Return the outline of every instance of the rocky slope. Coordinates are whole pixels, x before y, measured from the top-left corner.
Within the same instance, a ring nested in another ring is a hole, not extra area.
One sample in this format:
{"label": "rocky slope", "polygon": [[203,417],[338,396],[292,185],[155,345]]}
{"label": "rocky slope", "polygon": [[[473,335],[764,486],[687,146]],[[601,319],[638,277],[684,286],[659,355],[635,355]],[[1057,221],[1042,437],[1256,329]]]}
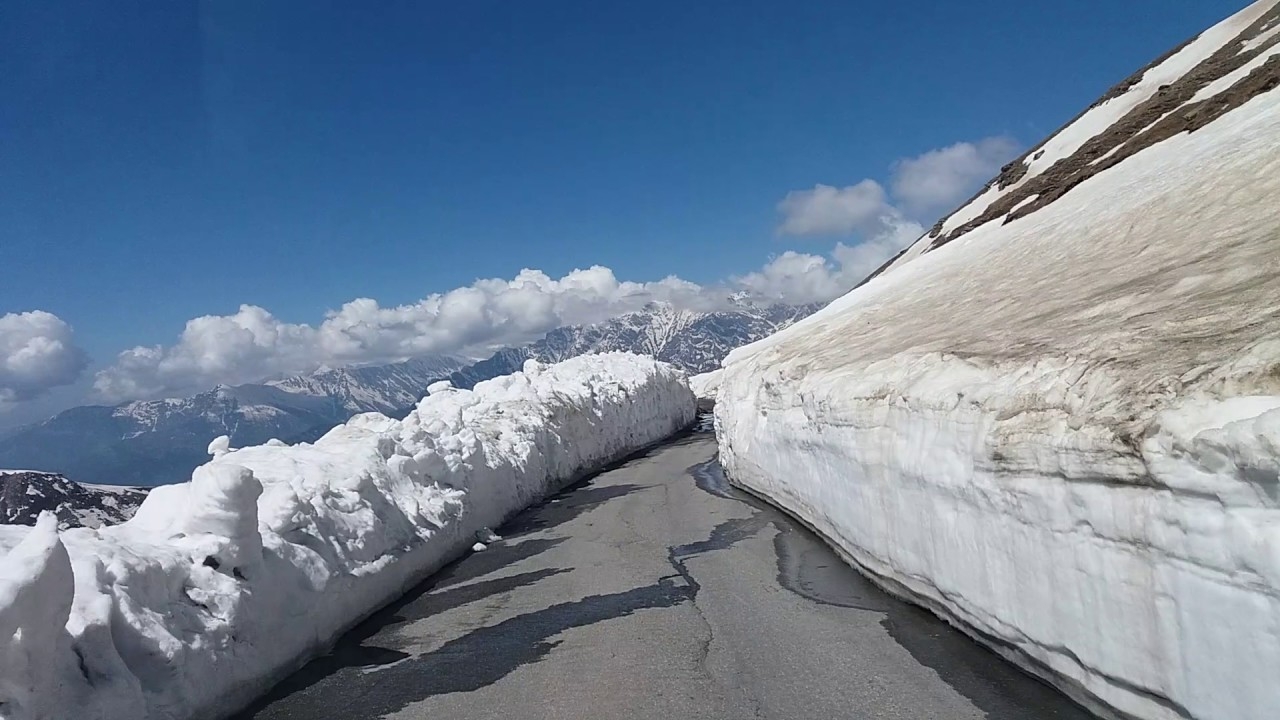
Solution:
{"label": "rocky slope", "polygon": [[147,495],[144,489],[115,486],[84,485],[57,474],[16,470],[0,470],[0,524],[33,525],[41,512],[50,511],[57,516],[59,529],[78,527],[97,528],[122,522],[130,518]]}
{"label": "rocky slope", "polygon": [[772,499],[819,529],[858,567],[893,591],[922,604],[1105,715],[1149,719],[1265,720],[1276,716],[1280,695],[1273,671],[1280,661],[1280,123],[1280,2],[1269,0],[1252,5],[1126,80],[1017,162],[865,284],[812,316],[727,358],[715,405],[722,460],[734,481]]}

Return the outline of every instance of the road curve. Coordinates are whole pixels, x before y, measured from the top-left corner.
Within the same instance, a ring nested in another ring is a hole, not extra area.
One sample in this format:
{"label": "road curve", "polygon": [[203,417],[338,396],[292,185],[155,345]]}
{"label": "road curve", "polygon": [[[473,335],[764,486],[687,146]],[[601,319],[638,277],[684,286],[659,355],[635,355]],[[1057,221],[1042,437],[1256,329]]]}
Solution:
{"label": "road curve", "polygon": [[785,515],[727,487],[715,461],[715,439],[705,432],[686,435],[632,459],[523,513],[499,532],[506,539],[453,564],[348,634],[330,654],[309,664],[244,713],[238,720],[498,719],[595,720],[610,718],[895,718],[1086,719],[1092,717],[1057,692],[1024,674],[924,611],[890,598],[842,563],[821,541]]}

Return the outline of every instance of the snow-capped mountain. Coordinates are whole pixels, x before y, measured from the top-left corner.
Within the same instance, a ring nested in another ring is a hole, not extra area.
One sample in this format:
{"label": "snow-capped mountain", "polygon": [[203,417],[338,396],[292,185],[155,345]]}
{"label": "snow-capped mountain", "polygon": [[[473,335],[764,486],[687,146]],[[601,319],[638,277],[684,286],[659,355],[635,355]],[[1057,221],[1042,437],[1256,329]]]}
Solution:
{"label": "snow-capped mountain", "polygon": [[707,372],[718,368],[722,359],[733,349],[771,335],[819,309],[819,304],[794,306],[781,304],[759,307],[740,301],[734,311],[697,312],[676,309],[667,304],[653,303],[643,309],[597,324],[557,328],[537,342],[524,346],[502,349],[489,358],[454,373],[451,379],[455,386],[470,388],[480,381],[518,371],[525,360],[530,358],[545,362],[556,362],[580,355],[620,351],[652,356],[692,374]]}
{"label": "snow-capped mountain", "polygon": [[97,528],[122,522],[130,518],[146,496],[146,490],[137,488],[80,484],[59,474],[18,470],[0,470],[0,524],[34,525],[41,511],[51,511],[57,516],[59,528],[84,527]]}
{"label": "snow-capped mountain", "polygon": [[186,480],[195,467],[208,460],[207,445],[216,436],[227,434],[236,446],[258,444],[273,438],[285,440],[310,439],[359,412],[394,412],[412,404],[424,394],[427,386],[462,366],[466,361],[452,356],[434,356],[378,367],[327,369],[312,374],[238,386],[220,386],[192,397],[132,402],[113,407],[87,406],[72,408],[44,422],[20,429],[0,438],[0,465],[28,467],[111,484],[148,486]]}
{"label": "snow-capped mountain", "polygon": [[270,381],[264,384],[294,395],[329,398],[337,402],[339,406],[353,414],[372,411],[385,412],[394,411],[415,404],[423,395],[427,383],[444,378],[469,363],[465,358],[449,355],[432,355],[389,365],[353,368],[327,369],[310,374]]}
{"label": "snow-capped mountain", "polygon": [[0,436],[0,465],[35,468],[101,483],[148,486],[186,480],[194,468],[208,460],[207,447],[211,439],[226,434],[237,448],[277,439],[289,442],[313,441],[356,413],[376,411],[399,418],[424,395],[429,383],[448,378],[458,387],[472,388],[477,382],[518,371],[527,358],[554,363],[580,355],[622,351],[651,356],[694,374],[716,369],[730,350],[770,335],[819,309],[818,304],[755,306],[744,298],[733,298],[733,310],[694,313],[658,303],[599,324],[557,328],[533,344],[499,350],[487,359],[469,366],[462,357],[438,355],[375,367],[323,369],[314,373],[237,386],[219,386],[191,397],[131,402],[114,407],[86,406],[69,409],[46,421]]}

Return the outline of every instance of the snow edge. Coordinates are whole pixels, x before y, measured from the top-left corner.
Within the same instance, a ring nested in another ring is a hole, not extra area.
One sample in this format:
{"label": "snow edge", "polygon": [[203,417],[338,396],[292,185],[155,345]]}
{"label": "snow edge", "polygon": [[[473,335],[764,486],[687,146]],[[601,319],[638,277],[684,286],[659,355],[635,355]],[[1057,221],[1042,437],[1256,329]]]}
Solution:
{"label": "snow edge", "polygon": [[972,640],[1032,677],[1054,688],[1102,720],[1142,720],[1136,716],[1121,712],[1099,700],[1073,678],[1057,673],[1034,657],[1018,648],[965,622],[942,601],[927,593],[916,592],[910,586],[888,574],[879,573],[869,564],[859,559],[868,555],[846,547],[820,528],[801,510],[802,504],[789,505],[762,490],[740,482],[727,469],[721,469],[732,486],[769,505],[810,531],[848,565],[878,588],[893,597],[917,606],[935,615]]}
{"label": "snow edge", "polygon": [[[329,639],[278,672],[266,677],[253,688],[246,688],[245,694],[229,706],[220,705],[210,713],[194,715],[192,720],[226,720],[247,709],[264,696],[275,686],[316,659],[326,654],[348,633],[364,622],[399,600],[415,587],[429,580],[449,565],[473,553],[474,535],[462,535],[455,538],[445,552],[430,561],[427,569],[421,573],[409,573],[402,587],[370,610],[334,633]],[[526,510],[581,482],[608,471],[613,466],[664,444],[697,426],[697,418],[678,426],[658,439],[628,450],[621,450],[616,455],[588,467],[560,482],[554,483],[543,492],[531,497],[527,503],[512,509],[492,526],[498,528]],[[417,547],[414,551],[424,551],[431,548],[430,544]]]}

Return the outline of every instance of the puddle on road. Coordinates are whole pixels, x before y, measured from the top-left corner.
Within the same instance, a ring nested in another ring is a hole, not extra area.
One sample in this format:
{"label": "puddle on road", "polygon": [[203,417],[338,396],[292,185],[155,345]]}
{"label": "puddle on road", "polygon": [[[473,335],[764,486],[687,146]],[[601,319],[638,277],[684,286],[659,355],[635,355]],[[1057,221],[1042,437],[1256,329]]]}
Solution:
{"label": "puddle on road", "polygon": [[[755,511],[750,518],[725,522],[712,536],[734,536],[748,530],[752,534],[771,524],[779,531],[774,541],[777,560],[779,584],[798,595],[822,604],[884,612],[887,608],[884,593],[846,563],[822,540],[781,511],[749,494],[735,488],[728,482],[718,461],[714,459],[689,469],[696,485],[708,493],[748,505]],[[732,530],[720,531],[726,525],[733,525]]]}
{"label": "puddle on road", "polygon": [[882,613],[880,624],[887,634],[919,663],[934,670],[942,680],[987,714],[988,720],[1021,720],[1028,718],[1070,720],[1093,720],[1094,716],[1050,686],[1013,665],[927,611],[890,596],[849,565],[820,537],[775,507],[729,484],[717,458],[688,469],[698,488],[716,496],[741,502],[754,509],[751,517],[723,522],[706,542],[684,547],[703,551],[723,548],[772,524],[779,531],[774,540],[780,586],[820,604]]}
{"label": "puddle on road", "polygon": [[883,612],[888,610],[887,600],[882,591],[842,560],[824,543],[805,529],[792,525],[788,529],[779,532],[774,541],[778,562],[780,584],[797,594],[820,603],[858,609]]}

